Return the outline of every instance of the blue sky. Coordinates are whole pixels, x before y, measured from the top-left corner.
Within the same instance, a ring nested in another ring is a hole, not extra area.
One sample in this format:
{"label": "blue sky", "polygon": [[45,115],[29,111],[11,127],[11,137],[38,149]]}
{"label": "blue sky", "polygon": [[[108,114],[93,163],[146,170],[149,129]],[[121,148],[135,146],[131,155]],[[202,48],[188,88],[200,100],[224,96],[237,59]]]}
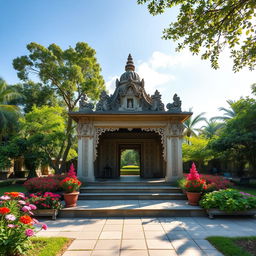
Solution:
{"label": "blue sky", "polygon": [[232,63],[225,51],[221,60],[221,68],[216,71],[211,68],[208,61],[203,61],[186,51],[179,53],[175,53],[175,43],[161,39],[162,31],[175,18],[176,10],[169,10],[163,15],[154,17],[149,14],[146,7],[137,5],[135,0],[27,0],[23,1],[15,0],[0,0],[1,17],[0,22],[0,74],[9,84],[19,82],[15,71],[12,67],[12,61],[15,57],[27,54],[26,45],[32,41],[47,46],[53,42],[64,48],[75,45],[79,41],[85,41],[96,50],[98,60],[102,68],[102,74],[110,91],[114,89],[114,80],[122,74],[128,53],[132,54],[136,65],[136,69],[140,76],[145,79],[145,87],[151,95],[156,88],[162,93],[164,103],[172,102],[173,93],[178,93],[182,100],[184,111],[193,106],[194,113],[207,112],[208,117],[219,114],[217,109],[221,106],[227,106],[225,100],[230,99],[237,99],[241,96],[250,95],[250,85],[255,82],[255,72],[251,72],[245,69],[237,74],[232,74]]}

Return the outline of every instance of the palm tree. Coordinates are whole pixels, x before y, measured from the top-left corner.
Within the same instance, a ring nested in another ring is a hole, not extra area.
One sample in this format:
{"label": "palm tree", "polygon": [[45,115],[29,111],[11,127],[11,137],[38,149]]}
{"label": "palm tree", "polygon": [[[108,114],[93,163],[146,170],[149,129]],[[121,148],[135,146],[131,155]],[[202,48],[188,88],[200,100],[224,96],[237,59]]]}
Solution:
{"label": "palm tree", "polygon": [[232,100],[227,100],[227,102],[229,106],[229,108],[220,107],[219,109],[220,111],[224,111],[224,112],[223,116],[217,116],[212,118],[212,119],[217,120],[227,121],[228,120],[233,118],[234,116],[235,118],[236,113],[233,107],[233,104],[236,102]]}
{"label": "palm tree", "polygon": [[[198,131],[198,129],[194,127],[200,122],[206,120],[206,118],[202,116],[204,116],[205,112],[203,112],[199,114],[194,118],[192,118],[192,116],[185,121],[184,123],[185,129],[183,135],[188,137],[189,139],[192,136],[197,136],[196,131]],[[192,108],[190,108],[189,111],[190,113],[192,110]]]}
{"label": "palm tree", "polygon": [[208,120],[205,120],[206,124],[207,125],[202,126],[200,130],[200,133],[204,135],[205,137],[210,139],[211,138],[215,135],[218,135],[218,133],[220,130],[224,125],[223,123],[220,123],[215,120],[215,118],[211,118],[208,122]]}
{"label": "palm tree", "polygon": [[0,78],[0,142],[2,139],[2,137],[15,131],[19,114],[20,114],[18,106],[7,104],[12,100],[22,96],[16,91],[14,87],[8,86],[4,80]]}

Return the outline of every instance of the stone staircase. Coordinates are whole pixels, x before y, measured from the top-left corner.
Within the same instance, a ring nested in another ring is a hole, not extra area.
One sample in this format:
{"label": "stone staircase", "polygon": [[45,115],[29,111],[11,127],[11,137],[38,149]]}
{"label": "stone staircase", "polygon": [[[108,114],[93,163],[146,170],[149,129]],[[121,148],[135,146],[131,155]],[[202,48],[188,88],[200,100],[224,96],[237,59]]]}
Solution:
{"label": "stone staircase", "polygon": [[201,208],[197,206],[191,206],[187,204],[187,201],[185,196],[179,188],[172,186],[172,184],[161,181],[120,182],[108,180],[109,181],[99,181],[91,183],[87,183],[86,186],[82,187],[81,188],[77,207],[69,208],[65,208],[60,211],[60,217],[127,217],[131,216],[138,217],[164,217],[205,216],[205,211]]}
{"label": "stone staircase", "polygon": [[79,200],[153,200],[183,200],[187,198],[185,196],[179,188],[173,186],[165,182],[157,182],[153,183],[144,181],[146,182],[105,182],[107,183],[101,182],[89,183],[86,187],[81,187],[80,191]]}

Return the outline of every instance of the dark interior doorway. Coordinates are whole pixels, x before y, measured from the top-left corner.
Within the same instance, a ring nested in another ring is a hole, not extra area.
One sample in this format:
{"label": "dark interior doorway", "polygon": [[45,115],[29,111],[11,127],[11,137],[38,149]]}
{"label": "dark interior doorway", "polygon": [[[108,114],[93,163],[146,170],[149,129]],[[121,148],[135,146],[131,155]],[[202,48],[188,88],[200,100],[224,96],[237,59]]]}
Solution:
{"label": "dark interior doorway", "polygon": [[142,171],[141,173],[142,168],[141,163],[141,145],[127,145],[121,144],[123,145],[119,145],[119,168],[120,176],[127,176],[131,175],[142,176]]}

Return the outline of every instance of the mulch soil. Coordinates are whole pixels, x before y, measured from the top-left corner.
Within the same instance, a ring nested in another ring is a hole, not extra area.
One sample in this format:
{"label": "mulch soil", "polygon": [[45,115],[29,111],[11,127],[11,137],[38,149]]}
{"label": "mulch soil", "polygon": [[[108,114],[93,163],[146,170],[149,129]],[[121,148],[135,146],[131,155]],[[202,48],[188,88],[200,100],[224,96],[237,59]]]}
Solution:
{"label": "mulch soil", "polygon": [[254,239],[250,240],[246,240],[240,239],[242,240],[235,240],[235,243],[239,246],[241,247],[252,255],[255,256],[256,256],[256,240]]}

